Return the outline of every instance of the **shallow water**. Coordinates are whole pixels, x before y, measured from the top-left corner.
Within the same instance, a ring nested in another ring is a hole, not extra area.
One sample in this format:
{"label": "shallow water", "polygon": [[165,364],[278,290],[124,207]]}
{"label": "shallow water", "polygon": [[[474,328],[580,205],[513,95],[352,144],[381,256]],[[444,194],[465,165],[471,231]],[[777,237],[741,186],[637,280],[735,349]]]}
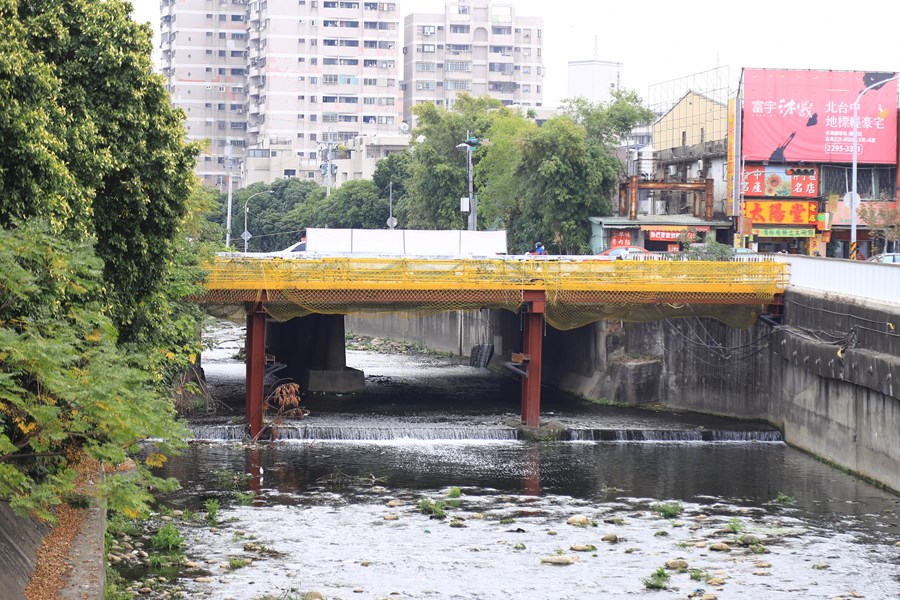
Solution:
{"label": "shallow water", "polygon": [[[225,442],[197,442],[160,472],[181,480],[182,490],[164,499],[170,507],[200,511],[210,497],[221,501],[220,526],[212,529],[200,519],[180,523],[194,567],[182,571],[176,584],[191,598],[298,598],[300,592],[317,590],[327,598],[482,598],[569,599],[630,597],[685,598],[701,589],[722,599],[865,598],[900,598],[900,499],[779,442],[643,441],[528,441],[491,434],[484,439],[457,439],[463,431],[515,431],[519,399],[517,381],[437,357],[350,352],[347,363],[367,371],[367,394],[341,398],[304,398],[311,416],[288,426],[317,434],[303,439],[251,445]],[[690,414],[589,405],[546,390],[541,420],[576,430],[653,431],[657,440],[688,438],[699,431],[731,432],[735,436],[774,432],[768,425]],[[242,366],[226,360],[205,365],[212,389],[223,397],[243,393]],[[643,581],[668,560],[683,558],[696,573],[671,571],[667,590],[648,592]],[[421,500],[443,501],[448,518],[433,519],[416,507]],[[672,519],[661,517],[654,506],[677,501],[684,511]],[[226,563],[237,556],[254,560],[247,568],[230,569]],[[578,558],[568,566],[549,565],[541,560],[561,556]],[[584,528],[566,524],[573,515],[585,515],[591,523]],[[238,492],[257,494],[251,506],[240,505]],[[354,429],[353,439],[332,439],[340,429]],[[206,419],[198,428],[221,426],[223,419]],[[711,544],[727,542],[730,552],[712,551]],[[760,542],[745,547],[740,541],[750,534]],[[457,501],[447,496],[452,487],[461,489]],[[781,495],[793,498],[789,504],[774,502]],[[577,545],[596,547],[585,552],[571,549]],[[613,533],[618,541],[602,541]]]}

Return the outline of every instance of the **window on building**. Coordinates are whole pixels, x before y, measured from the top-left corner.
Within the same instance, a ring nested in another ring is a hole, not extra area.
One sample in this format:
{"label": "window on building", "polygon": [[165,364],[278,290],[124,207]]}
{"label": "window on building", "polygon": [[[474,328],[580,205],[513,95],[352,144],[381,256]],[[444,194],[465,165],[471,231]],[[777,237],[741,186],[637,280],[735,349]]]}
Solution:
{"label": "window on building", "polygon": [[492,35],[512,35],[512,26],[492,26]]}
{"label": "window on building", "polygon": [[446,70],[450,72],[471,72],[472,68],[472,62],[454,61],[447,61],[445,67]]}
{"label": "window on building", "polygon": [[231,21],[234,22],[241,22],[245,20],[245,15],[241,14],[232,14],[231,17]]}
{"label": "window on building", "polygon": [[450,24],[450,33],[465,34],[470,33],[470,25],[466,24]]}
{"label": "window on building", "polygon": [[416,65],[415,70],[418,72],[435,72],[435,63],[422,61],[418,61],[414,64]]}
{"label": "window on building", "polygon": [[422,44],[424,45],[420,45],[418,51],[421,53],[433,53],[437,50],[436,49],[435,45],[431,44]]}

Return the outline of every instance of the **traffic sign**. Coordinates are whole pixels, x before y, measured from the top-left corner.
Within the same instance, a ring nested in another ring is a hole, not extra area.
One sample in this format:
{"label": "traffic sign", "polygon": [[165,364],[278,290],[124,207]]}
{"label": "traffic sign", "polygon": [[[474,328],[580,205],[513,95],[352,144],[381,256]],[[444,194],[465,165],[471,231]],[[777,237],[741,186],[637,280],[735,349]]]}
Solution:
{"label": "traffic sign", "polygon": [[392,216],[387,219],[386,223],[389,228],[392,229],[396,226],[398,222],[396,218]]}

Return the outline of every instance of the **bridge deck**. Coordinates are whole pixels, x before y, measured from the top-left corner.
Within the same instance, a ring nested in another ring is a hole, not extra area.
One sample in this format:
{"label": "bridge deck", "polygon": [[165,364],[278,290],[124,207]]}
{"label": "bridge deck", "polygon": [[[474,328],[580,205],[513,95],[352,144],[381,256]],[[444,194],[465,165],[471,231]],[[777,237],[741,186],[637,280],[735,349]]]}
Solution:
{"label": "bridge deck", "polygon": [[202,301],[210,303],[266,302],[270,314],[284,318],[317,312],[325,313],[400,310],[435,312],[442,310],[465,310],[487,307],[517,310],[526,292],[543,292],[546,297],[548,322],[559,328],[568,328],[604,318],[627,318],[614,308],[628,306],[630,314],[640,313],[638,320],[661,317],[659,310],[649,311],[634,305],[664,306],[670,317],[686,304],[694,314],[710,314],[702,307],[755,306],[771,303],[776,294],[782,293],[787,282],[787,265],[772,261],[743,262],[598,260],[591,258],[431,258],[343,256],[293,259],[220,256],[212,267]]}

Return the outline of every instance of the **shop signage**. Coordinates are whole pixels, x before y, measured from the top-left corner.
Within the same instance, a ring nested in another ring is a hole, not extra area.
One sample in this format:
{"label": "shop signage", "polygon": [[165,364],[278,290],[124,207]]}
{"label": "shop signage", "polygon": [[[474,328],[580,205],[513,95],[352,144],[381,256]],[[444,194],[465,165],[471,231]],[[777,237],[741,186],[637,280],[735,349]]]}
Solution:
{"label": "shop signage", "polygon": [[632,232],[627,230],[615,230],[610,235],[610,247],[613,248],[619,247],[632,246]]}
{"label": "shop signage", "polygon": [[742,192],[744,196],[753,197],[785,197],[814,198],[819,196],[819,180],[817,167],[793,166],[760,165],[743,167],[742,186]]}
{"label": "shop signage", "polygon": [[754,223],[796,225],[816,225],[818,209],[816,201],[755,201],[745,200],[743,214]]}
{"label": "shop signage", "polygon": [[753,235],[766,238],[806,238],[815,236],[815,229],[811,228],[782,227],[762,228],[758,228],[754,227],[752,231]]}

